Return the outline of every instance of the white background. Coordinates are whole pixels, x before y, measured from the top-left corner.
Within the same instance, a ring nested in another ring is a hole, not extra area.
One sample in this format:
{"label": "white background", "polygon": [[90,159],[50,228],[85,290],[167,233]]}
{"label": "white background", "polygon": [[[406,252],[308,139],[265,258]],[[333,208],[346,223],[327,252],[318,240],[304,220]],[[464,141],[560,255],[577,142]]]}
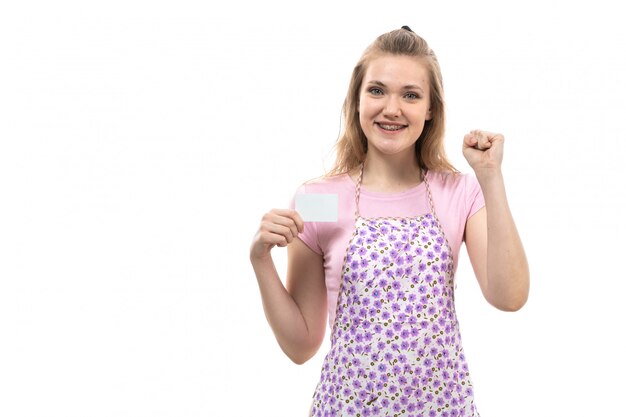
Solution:
{"label": "white background", "polygon": [[[624,327],[624,140],[626,41],[621,14],[607,2],[331,2],[273,2],[139,1],[23,1],[0,5],[0,416],[305,416],[328,343],[305,366],[294,365],[282,354],[264,317],[256,282],[248,260],[249,245],[263,213],[274,207],[286,207],[297,185],[329,169],[350,71],[365,47],[379,34],[406,24],[427,39],[439,57],[443,69],[448,111],[447,147],[453,163],[465,173],[469,169],[459,150],[463,134],[476,127],[506,134],[505,171],[510,202],[529,257],[532,283],[531,296],[523,310],[512,314],[497,311],[482,298],[463,249],[458,274],[457,308],[479,409],[483,417],[612,415],[622,407],[625,343],[618,338]],[[285,250],[276,250],[278,271],[285,272]]]}

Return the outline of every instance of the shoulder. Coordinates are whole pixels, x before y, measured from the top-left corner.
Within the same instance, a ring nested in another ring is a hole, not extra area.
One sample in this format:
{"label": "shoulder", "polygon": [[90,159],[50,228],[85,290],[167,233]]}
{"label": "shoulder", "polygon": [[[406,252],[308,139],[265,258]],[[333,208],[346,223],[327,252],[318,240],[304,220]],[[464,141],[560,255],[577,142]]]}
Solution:
{"label": "shoulder", "polygon": [[484,197],[477,179],[473,173],[471,174],[448,172],[429,172],[427,177],[435,202],[443,203],[452,216],[457,216],[461,219],[466,219],[475,213],[484,206]]}
{"label": "shoulder", "polygon": [[348,174],[339,174],[341,175],[327,176],[322,176],[305,181],[298,188],[297,193],[337,193],[350,187],[354,188],[354,184]]}
{"label": "shoulder", "polygon": [[478,182],[476,178],[473,174],[447,171],[429,171],[427,175],[427,179],[432,187],[442,191],[454,193],[461,191],[474,189],[478,186]]}

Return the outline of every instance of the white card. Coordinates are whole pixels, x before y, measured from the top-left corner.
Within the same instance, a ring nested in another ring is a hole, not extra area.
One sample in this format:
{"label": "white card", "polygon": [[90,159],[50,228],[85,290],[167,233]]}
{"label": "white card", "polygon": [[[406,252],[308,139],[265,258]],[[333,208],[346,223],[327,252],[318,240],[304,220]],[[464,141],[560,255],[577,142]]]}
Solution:
{"label": "white card", "polygon": [[297,194],[295,197],[295,209],[300,215],[305,222],[338,222],[338,194]]}

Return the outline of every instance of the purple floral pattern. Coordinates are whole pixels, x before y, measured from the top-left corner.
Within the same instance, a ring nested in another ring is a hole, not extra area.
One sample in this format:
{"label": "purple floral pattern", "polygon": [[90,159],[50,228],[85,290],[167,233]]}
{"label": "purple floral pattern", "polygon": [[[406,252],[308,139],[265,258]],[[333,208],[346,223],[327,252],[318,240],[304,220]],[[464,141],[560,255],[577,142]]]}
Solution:
{"label": "purple floral pattern", "polygon": [[314,394],[311,412],[312,417],[427,416],[456,417],[475,417],[479,415],[474,405],[472,385],[463,351],[454,305],[453,261],[450,248],[435,216],[428,214],[417,218],[358,218],[355,232],[347,250],[330,349],[323,363],[321,377]]}

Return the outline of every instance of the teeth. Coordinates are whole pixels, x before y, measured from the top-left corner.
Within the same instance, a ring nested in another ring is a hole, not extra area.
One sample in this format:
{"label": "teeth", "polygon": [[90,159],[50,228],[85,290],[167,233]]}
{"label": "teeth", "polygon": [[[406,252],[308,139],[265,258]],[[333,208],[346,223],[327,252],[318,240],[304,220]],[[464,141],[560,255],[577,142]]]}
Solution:
{"label": "teeth", "polygon": [[403,126],[399,125],[389,125],[379,124],[379,126],[385,130],[389,130],[394,131],[403,128]]}

